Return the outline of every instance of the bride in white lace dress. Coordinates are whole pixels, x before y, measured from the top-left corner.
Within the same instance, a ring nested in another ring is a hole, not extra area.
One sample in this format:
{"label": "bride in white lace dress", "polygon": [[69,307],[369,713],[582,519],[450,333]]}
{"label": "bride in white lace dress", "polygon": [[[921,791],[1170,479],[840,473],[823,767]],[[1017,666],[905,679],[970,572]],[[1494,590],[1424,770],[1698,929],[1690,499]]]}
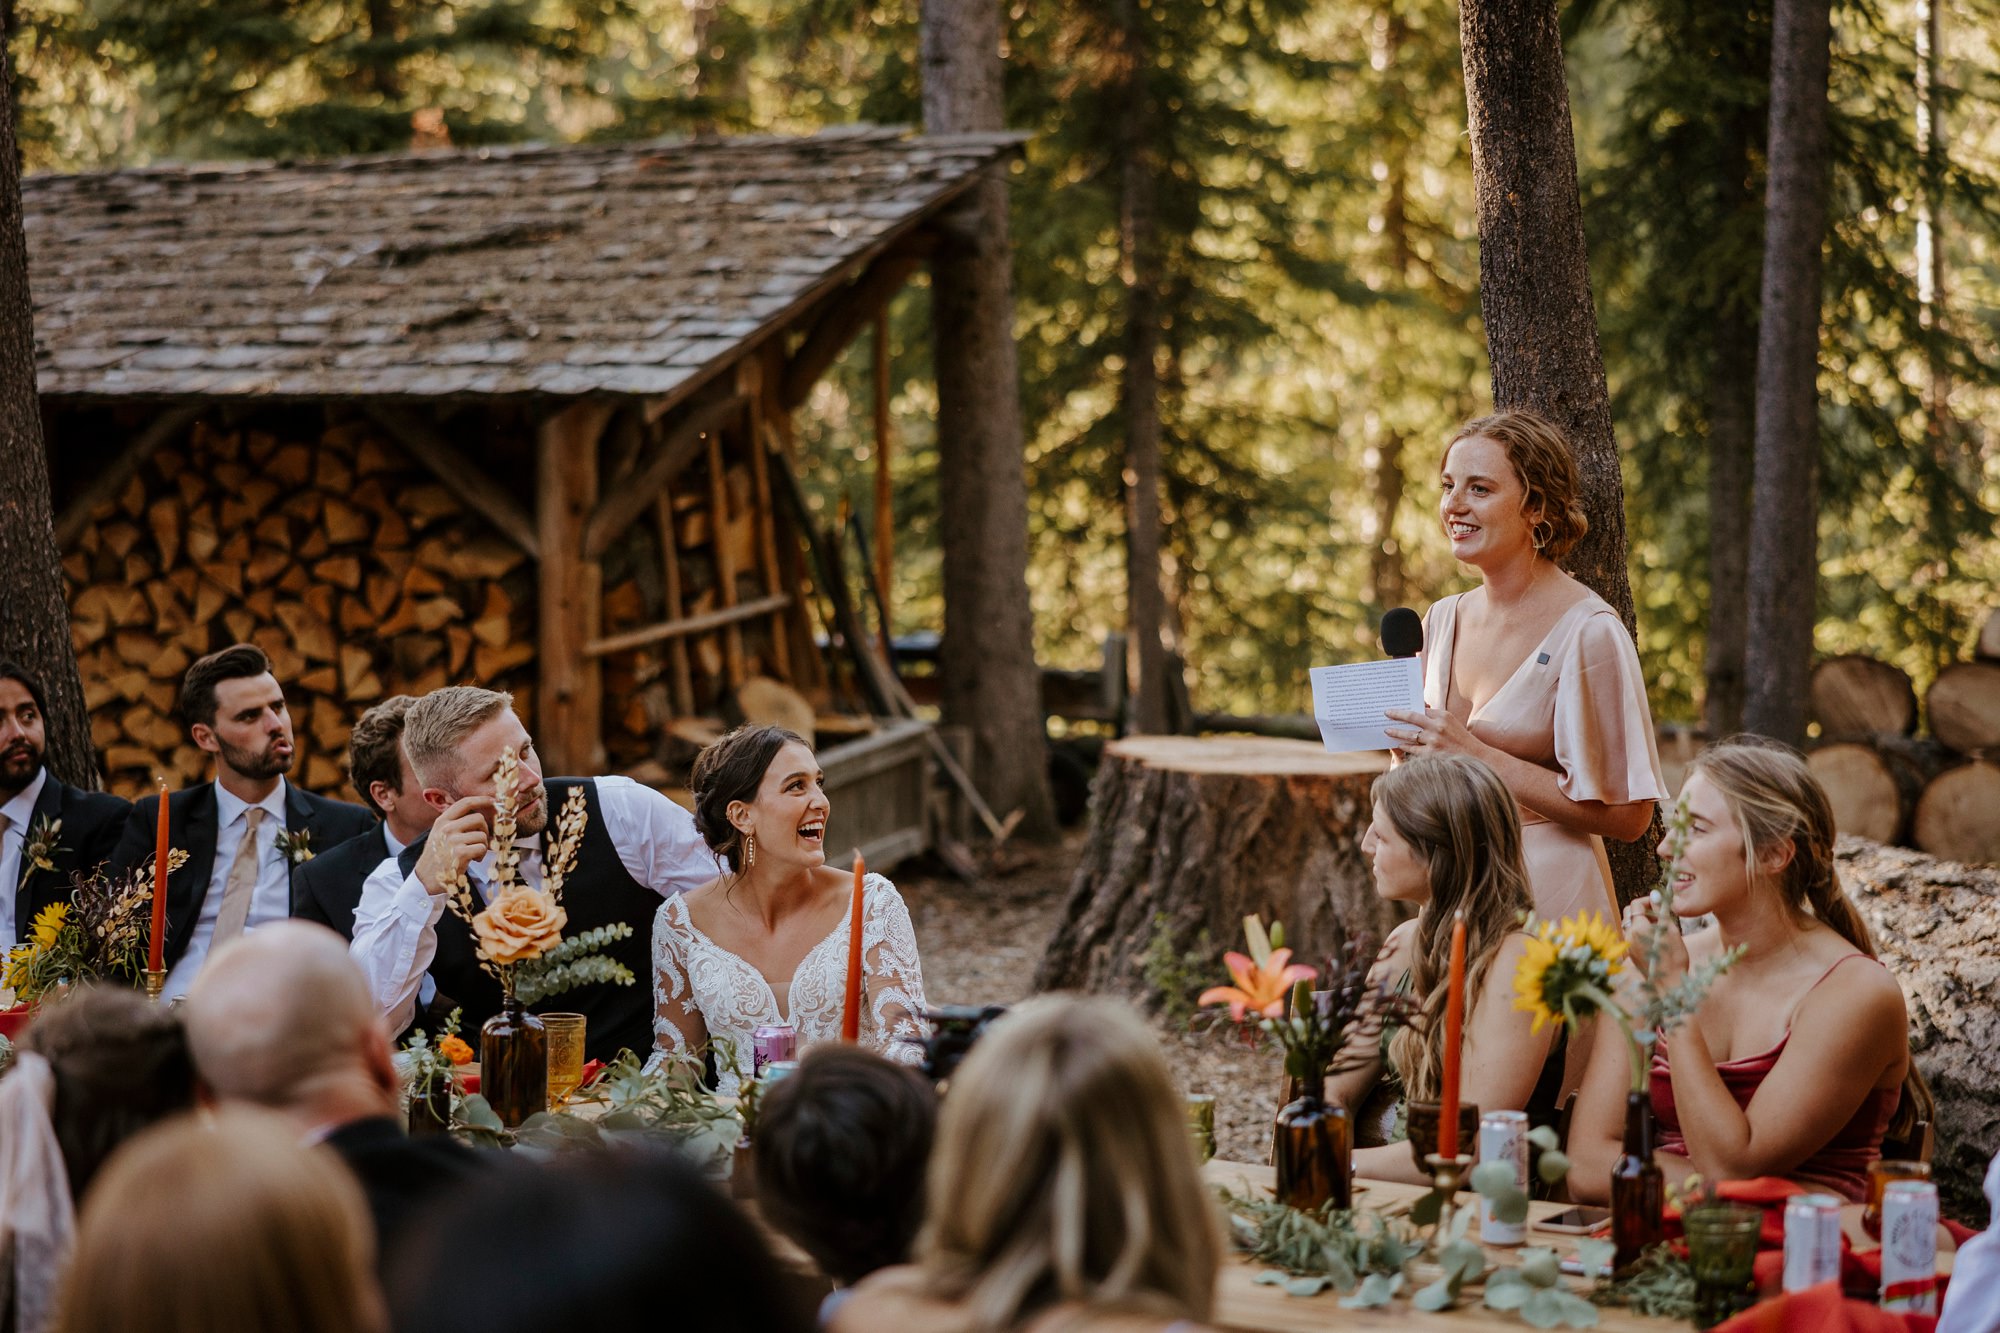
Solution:
{"label": "bride in white lace dress", "polygon": [[[830,809],[819,766],[804,740],[781,727],[743,727],[710,745],[697,760],[693,776],[697,827],[724,867],[718,878],[685,894],[667,898],[656,915],[653,935],[656,1003],[654,1067],[669,1057],[699,1062],[705,1046],[715,1049],[719,1093],[732,1096],[752,1070],[752,1032],[759,1026],[791,1022],[803,1049],[841,1036],[849,952],[852,873],[827,867],[824,846]],[[920,1062],[925,1002],[915,937],[906,905],[887,878],[870,873],[864,879],[862,953],[864,965],[860,1044],[906,1064]]]}

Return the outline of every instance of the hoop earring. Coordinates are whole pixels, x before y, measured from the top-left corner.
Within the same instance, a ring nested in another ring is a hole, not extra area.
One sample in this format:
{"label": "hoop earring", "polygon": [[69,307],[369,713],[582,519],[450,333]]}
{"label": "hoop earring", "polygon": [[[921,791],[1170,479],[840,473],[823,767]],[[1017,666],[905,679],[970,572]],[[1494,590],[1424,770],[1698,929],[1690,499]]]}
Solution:
{"label": "hoop earring", "polygon": [[744,844],[744,858],[742,868],[745,872],[754,865],[756,849],[754,834],[746,834]]}
{"label": "hoop earring", "polygon": [[1535,551],[1541,553],[1555,535],[1553,523],[1548,520],[1544,519],[1535,524],[1531,531],[1531,540]]}

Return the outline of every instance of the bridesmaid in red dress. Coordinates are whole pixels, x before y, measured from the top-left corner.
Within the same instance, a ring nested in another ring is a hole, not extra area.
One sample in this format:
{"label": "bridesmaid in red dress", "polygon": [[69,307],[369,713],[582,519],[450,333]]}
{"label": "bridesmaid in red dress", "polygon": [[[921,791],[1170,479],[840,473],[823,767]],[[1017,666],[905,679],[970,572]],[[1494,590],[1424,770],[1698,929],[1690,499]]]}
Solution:
{"label": "bridesmaid in red dress", "polygon": [[1646,834],[1657,802],[1665,796],[1643,676],[1632,640],[1614,609],[1557,564],[1587,532],[1571,450],[1559,427],[1532,412],[1510,411],[1469,421],[1452,437],[1441,470],[1440,518],[1455,557],[1480,572],[1481,587],[1435,602],[1426,616],[1423,710],[1389,710],[1389,731],[1408,753],[1461,753],[1482,760],[1499,774],[1522,808],[1523,848],[1535,910],[1544,920],[1593,911],[1609,922],[1618,916],[1602,839],[1634,840]]}
{"label": "bridesmaid in red dress", "polygon": [[[1910,1058],[1904,997],[1894,976],[1876,959],[1868,931],[1841,889],[1833,861],[1834,825],[1826,795],[1796,752],[1773,743],[1745,740],[1711,747],[1692,764],[1684,790],[1691,818],[1688,844],[1675,882],[1674,913],[1683,918],[1712,915],[1715,924],[1684,939],[1670,929],[1659,958],[1640,957],[1656,909],[1648,897],[1630,904],[1625,919],[1635,962],[1664,987],[1676,983],[1690,967],[1740,945],[1746,952],[1656,1053],[1650,1070],[1652,1103],[1661,1131],[1659,1159],[1670,1183],[1698,1171],[1708,1182],[1778,1175],[1855,1201],[1866,1197],[1868,1165],[1877,1159],[1892,1117],[1913,1121],[1930,1098]],[[1570,1188],[1578,1199],[1602,1201],[1619,1145],[1630,1066],[1621,1035],[1600,1022],[1596,1050],[1572,1123]]]}

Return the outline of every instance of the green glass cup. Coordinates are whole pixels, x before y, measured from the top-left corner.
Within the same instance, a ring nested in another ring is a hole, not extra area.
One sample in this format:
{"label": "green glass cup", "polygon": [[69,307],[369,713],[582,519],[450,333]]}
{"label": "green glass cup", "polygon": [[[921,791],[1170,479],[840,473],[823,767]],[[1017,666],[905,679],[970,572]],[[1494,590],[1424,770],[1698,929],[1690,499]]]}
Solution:
{"label": "green glass cup", "polygon": [[1684,1215],[1683,1223],[1696,1290],[1696,1327],[1708,1329],[1755,1302],[1754,1265],[1763,1223],[1763,1212],[1754,1206],[1717,1202],[1694,1207]]}

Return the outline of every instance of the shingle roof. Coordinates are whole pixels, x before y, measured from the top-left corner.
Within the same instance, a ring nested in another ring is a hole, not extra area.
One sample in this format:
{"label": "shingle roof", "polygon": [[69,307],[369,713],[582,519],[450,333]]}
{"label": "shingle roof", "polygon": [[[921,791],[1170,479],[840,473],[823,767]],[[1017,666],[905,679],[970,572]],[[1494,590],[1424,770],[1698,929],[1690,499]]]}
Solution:
{"label": "shingle roof", "polygon": [[968,185],[972,174],[1019,143],[1016,135],[915,137],[897,129],[862,126],[806,138],[744,137],[587,147],[455,151],[282,165],[178,166],[26,178],[23,190],[35,315],[38,385],[43,396],[312,397],[613,393],[667,395],[837,281]]}

